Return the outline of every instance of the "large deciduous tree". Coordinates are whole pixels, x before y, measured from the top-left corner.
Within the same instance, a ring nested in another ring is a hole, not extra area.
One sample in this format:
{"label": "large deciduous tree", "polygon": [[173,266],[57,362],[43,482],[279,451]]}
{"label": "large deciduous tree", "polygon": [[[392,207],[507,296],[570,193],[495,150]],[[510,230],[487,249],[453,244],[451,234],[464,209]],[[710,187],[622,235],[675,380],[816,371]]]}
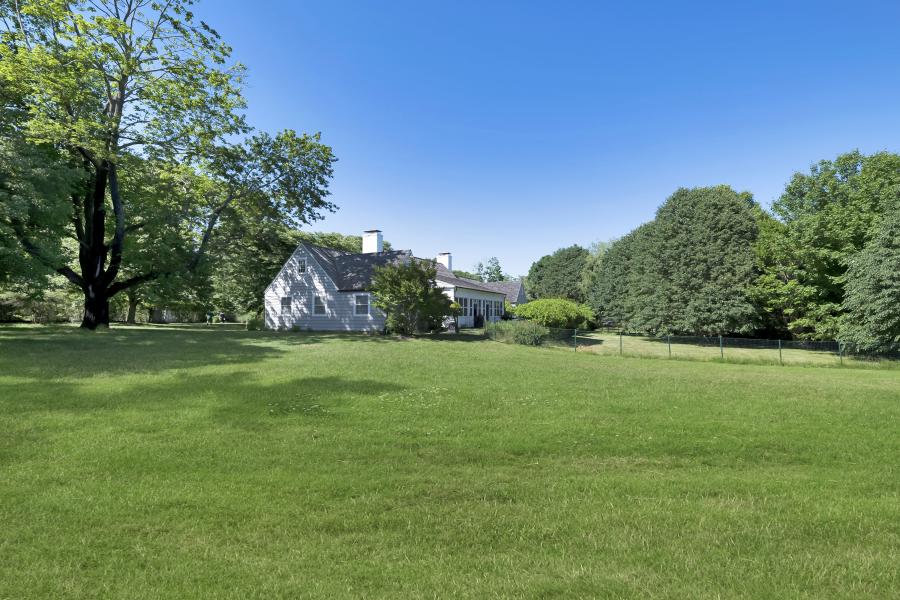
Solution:
{"label": "large deciduous tree", "polygon": [[888,211],[878,230],[862,251],[850,259],[846,279],[845,296],[842,307],[845,312],[841,320],[840,333],[841,339],[860,351],[900,351],[900,205]]}
{"label": "large deciduous tree", "polygon": [[780,314],[784,326],[799,337],[832,339],[837,335],[842,309],[847,270],[854,255],[863,249],[876,233],[883,217],[900,192],[900,155],[883,152],[868,156],[855,151],[813,165],[808,173],[796,173],[786,187],[782,196],[773,203],[772,210],[781,223],[766,238],[763,269],[757,287],[757,295]]}
{"label": "large deciduous tree", "polygon": [[[7,126],[17,144],[57,150],[64,165],[81,173],[64,200],[57,200],[52,212],[66,210],[65,232],[51,231],[28,211],[2,215],[5,228],[13,234],[26,254],[74,283],[84,293],[83,327],[95,328],[109,323],[109,299],[118,293],[161,277],[196,272],[224,213],[231,211],[255,219],[260,211],[274,213],[277,220],[298,225],[319,218],[320,211],[334,208],[325,198],[334,157],[318,138],[287,131],[272,137],[263,133],[234,144],[248,129],[240,113],[244,103],[240,93],[242,67],[228,64],[230,50],[211,27],[195,20],[190,10],[191,0],[172,0],[157,3],[145,0],[21,1],[0,3],[0,22],[3,28],[0,50],[0,84],[7,106]],[[175,252],[153,257],[152,243],[162,247],[165,235],[179,238]],[[74,247],[67,253],[52,247],[55,239],[72,238]]]}
{"label": "large deciduous tree", "polygon": [[749,194],[739,194],[726,185],[703,188],[678,189],[658,211],[656,218],[656,253],[659,259],[659,277],[655,292],[662,310],[657,332],[684,332],[698,334],[751,333],[757,326],[756,320],[757,312],[750,296],[750,289],[755,276],[754,244],[758,234],[754,202]]}
{"label": "large deciduous tree", "polygon": [[679,189],[661,206],[652,222],[643,225],[613,244],[603,258],[592,296],[601,319],[612,320],[628,329],[659,334],[666,333],[713,334],[753,332],[757,325],[757,311],[750,293],[756,272],[754,246],[757,237],[756,206],[748,194],[739,194],[726,185],[706,188]]}
{"label": "large deciduous tree", "polygon": [[578,245],[559,249],[549,255],[544,256],[532,265],[527,276],[527,292],[532,299],[553,298],[566,298],[579,302],[583,301],[583,292],[582,279],[585,266],[589,257],[588,250]]}

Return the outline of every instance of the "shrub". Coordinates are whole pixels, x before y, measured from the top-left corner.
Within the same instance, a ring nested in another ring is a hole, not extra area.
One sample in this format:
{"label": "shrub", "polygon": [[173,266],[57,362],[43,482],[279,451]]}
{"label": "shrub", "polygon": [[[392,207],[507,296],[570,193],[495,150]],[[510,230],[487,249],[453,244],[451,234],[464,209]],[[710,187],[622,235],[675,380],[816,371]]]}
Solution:
{"label": "shrub", "polygon": [[491,339],[504,342],[535,346],[540,345],[549,333],[549,329],[531,321],[502,321],[486,324],[485,329],[486,335]]}
{"label": "shrub", "polygon": [[264,329],[265,325],[264,318],[260,316],[253,316],[246,319],[246,329],[249,331],[260,331]]}
{"label": "shrub", "polygon": [[372,291],[374,295],[374,305],[386,313],[386,327],[388,331],[405,335],[440,330],[445,318],[452,314],[451,302],[435,283],[436,269],[434,261],[421,261],[415,260],[405,264],[389,264],[376,269],[372,283]]}
{"label": "shrub", "polygon": [[546,327],[577,329],[587,329],[592,327],[593,313],[588,306],[566,299],[540,299],[517,306],[514,310],[515,315],[520,318],[535,322]]}

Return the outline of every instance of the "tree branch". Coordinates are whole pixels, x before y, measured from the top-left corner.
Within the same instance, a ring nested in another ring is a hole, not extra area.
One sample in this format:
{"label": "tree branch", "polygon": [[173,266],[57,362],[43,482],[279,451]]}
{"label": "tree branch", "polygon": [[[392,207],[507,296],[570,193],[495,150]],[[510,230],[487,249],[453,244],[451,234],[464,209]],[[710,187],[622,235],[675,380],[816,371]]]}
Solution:
{"label": "tree branch", "polygon": [[222,213],[233,201],[237,197],[233,190],[228,193],[226,200],[219,206],[212,213],[203,234],[200,245],[194,254],[187,268],[190,273],[195,270],[199,264],[204,254],[207,247],[213,231]]}
{"label": "tree branch", "polygon": [[149,272],[144,274],[129,278],[129,279],[113,283],[108,289],[107,292],[108,297],[112,297],[119,292],[133,287],[145,282],[154,280],[160,276],[160,274],[155,272]]}
{"label": "tree branch", "polygon": [[17,238],[25,251],[31,256],[47,267],[64,276],[72,283],[83,289],[85,286],[85,281],[67,266],[58,266],[58,263],[46,255],[45,251],[36,244],[26,235],[21,222],[13,221],[12,228]]}

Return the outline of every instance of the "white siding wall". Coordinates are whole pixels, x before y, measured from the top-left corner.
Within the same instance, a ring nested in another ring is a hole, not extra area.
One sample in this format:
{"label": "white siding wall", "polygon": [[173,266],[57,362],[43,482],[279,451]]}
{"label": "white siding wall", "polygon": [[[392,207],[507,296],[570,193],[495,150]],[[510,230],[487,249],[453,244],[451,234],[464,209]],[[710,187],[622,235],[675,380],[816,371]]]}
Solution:
{"label": "white siding wall", "polygon": [[[486,292],[460,287],[450,288],[442,287],[443,291],[454,301],[460,303],[461,298],[467,298],[473,300],[495,301],[499,302],[500,309],[501,313],[503,304],[506,295],[499,293]],[[459,323],[460,327],[474,327],[474,317],[466,314],[459,316]],[[496,321],[500,320],[499,314],[491,316],[490,321]],[[442,282],[438,281],[438,286],[443,286]],[[484,315],[483,310],[480,314]]]}
{"label": "white siding wall", "polygon": [[[289,329],[296,327],[303,329],[341,331],[381,331],[384,326],[384,314],[372,305],[370,296],[369,315],[355,315],[355,296],[365,292],[340,292],[318,263],[301,246],[294,253],[265,292],[265,317],[266,327],[272,329]],[[313,315],[313,297],[319,293],[325,300],[326,315]],[[281,301],[282,297],[292,297],[291,310],[289,314],[282,314]],[[305,257],[307,264],[306,273],[299,273],[299,263]]]}

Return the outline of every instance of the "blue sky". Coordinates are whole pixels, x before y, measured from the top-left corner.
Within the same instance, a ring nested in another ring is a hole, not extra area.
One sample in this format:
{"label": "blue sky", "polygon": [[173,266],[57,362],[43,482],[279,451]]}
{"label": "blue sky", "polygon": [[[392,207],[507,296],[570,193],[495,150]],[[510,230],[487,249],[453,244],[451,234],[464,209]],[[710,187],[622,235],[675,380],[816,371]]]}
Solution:
{"label": "blue sky", "polygon": [[340,209],[312,229],[350,233],[379,227],[396,248],[410,248],[421,257],[451,250],[455,268],[467,269],[493,255],[513,275],[525,274],[533,261],[559,247],[614,238],[651,219],[657,207],[677,188],[724,183],[751,192],[765,206],[778,196],[791,173],[855,147],[867,152],[900,149],[900,2],[617,2],[335,2],[204,0],[195,11],[219,31],[248,69],[249,121],[260,130],[320,131],[339,157],[331,190]]}

